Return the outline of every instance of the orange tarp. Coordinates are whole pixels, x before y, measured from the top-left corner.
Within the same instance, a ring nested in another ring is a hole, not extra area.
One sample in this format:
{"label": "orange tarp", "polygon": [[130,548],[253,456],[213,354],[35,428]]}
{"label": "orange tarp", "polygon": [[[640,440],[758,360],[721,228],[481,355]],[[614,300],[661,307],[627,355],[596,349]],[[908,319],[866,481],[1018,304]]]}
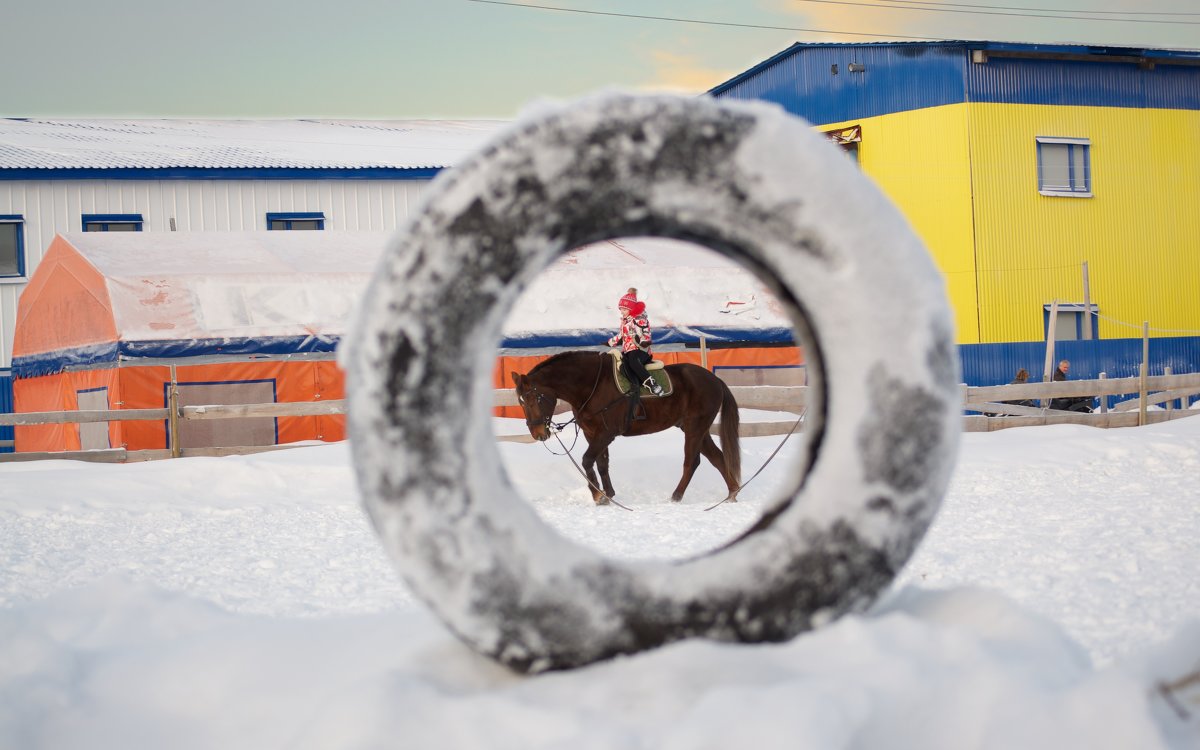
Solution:
{"label": "orange tarp", "polygon": [[[710,369],[725,367],[793,367],[801,365],[803,361],[799,347],[741,347],[709,350],[706,354],[707,364]],[[511,389],[513,385],[511,374],[514,370],[521,374],[527,373],[539,363],[553,355],[503,356],[497,358],[497,365],[493,374],[493,384],[496,389]],[[700,365],[701,361],[699,349],[675,352],[654,352],[654,359],[669,365],[684,362]],[[496,407],[496,416],[516,418],[524,418],[520,406]]]}
{"label": "orange tarp", "polygon": [[13,350],[15,354],[26,356],[64,349],[117,341],[118,334],[104,277],[71,247],[62,236],[56,235],[38,269],[22,293],[22,299],[37,300],[37,305],[21,305],[15,327]]}
{"label": "orange tarp", "polygon": [[[76,371],[14,381],[15,412],[72,411],[79,408],[77,393],[100,387],[108,387],[108,409],[164,408],[171,369],[165,365],[150,366],[129,366],[90,371]],[[176,366],[176,379],[181,386],[266,381],[273,385],[276,402],[307,402],[342,399],[344,395],[344,377],[334,361],[252,361]],[[278,443],[286,443],[310,440],[337,441],[345,438],[345,419],[340,414],[302,417],[280,417],[276,421]],[[167,422],[154,421],[113,421],[108,423],[109,445],[133,450],[169,448]],[[79,425],[16,426],[15,437],[17,451],[56,451],[80,449]]]}
{"label": "orange tarp", "polygon": [[[103,388],[107,390],[107,409],[164,408],[171,369],[166,365],[125,365],[88,371],[74,371],[14,381],[15,412],[72,411],[79,409],[79,393]],[[344,375],[333,361],[295,361],[265,360],[176,366],[176,378],[180,386],[271,381],[276,402],[307,402],[344,399]],[[708,350],[708,367],[794,367],[803,363],[800,351],[794,347],[751,347]],[[299,417],[283,417],[276,419],[277,439],[280,444],[310,440],[336,441],[345,439],[345,418],[339,415]],[[79,424],[15,427],[16,451],[50,451],[79,450],[81,445]],[[112,421],[108,423],[109,446],[133,450],[169,448],[166,421]],[[551,355],[497,356],[492,383],[496,389],[512,389],[511,372],[526,373]],[[680,362],[701,363],[699,350],[655,353],[655,358],[669,365]],[[519,418],[523,415],[519,407],[497,407],[496,416]]]}

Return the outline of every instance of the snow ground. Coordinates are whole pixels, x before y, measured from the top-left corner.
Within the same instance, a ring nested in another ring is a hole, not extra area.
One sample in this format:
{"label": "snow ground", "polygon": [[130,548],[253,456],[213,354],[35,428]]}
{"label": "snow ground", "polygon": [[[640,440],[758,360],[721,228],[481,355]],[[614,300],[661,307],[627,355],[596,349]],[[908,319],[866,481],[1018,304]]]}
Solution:
{"label": "snow ground", "polygon": [[[1200,418],[1109,432],[1069,425],[966,434],[956,473],[939,517],[891,592],[868,615],[849,617],[785,644],[748,646],[692,641],[570,672],[522,678],[466,649],[408,593],[359,508],[345,444],[301,448],[256,456],[109,465],[51,461],[0,466],[0,748],[48,748],[608,748],[1190,748],[1200,746],[1200,685],[1171,692],[1177,710],[1155,688],[1200,669],[1200,492]],[[681,437],[668,434],[615,442],[611,462],[619,499],[635,511],[594,507],[570,462],[538,445],[501,443],[498,449],[527,499],[562,534],[616,557],[680,558],[713,548],[752,524],[788,470],[800,442],[794,439],[734,503],[704,511],[725,494],[715,470],[703,465],[681,505],[668,502],[681,459]],[[744,440],[744,471],[748,477],[779,444],[773,437]],[[516,420],[496,420],[499,433],[524,429]]]}

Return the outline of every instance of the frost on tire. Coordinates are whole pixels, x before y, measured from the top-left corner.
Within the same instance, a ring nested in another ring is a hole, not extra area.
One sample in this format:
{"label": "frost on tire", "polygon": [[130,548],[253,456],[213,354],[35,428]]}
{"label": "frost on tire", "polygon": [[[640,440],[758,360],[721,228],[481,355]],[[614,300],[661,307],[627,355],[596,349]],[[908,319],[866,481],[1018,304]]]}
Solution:
{"label": "frost on tire", "polygon": [[[959,432],[958,373],[950,314],[940,275],[904,220],[852,164],[801,121],[770,105],[687,98],[606,94],[538,113],[514,125],[434,183],[424,208],[392,242],[366,293],[353,338],[347,345],[349,427],[354,461],[366,509],[407,584],[458,636],[479,651],[521,672],[569,668],[691,637],[744,642],[780,641],[870,603],[903,566],[936,512],[954,462]],[[544,524],[516,490],[502,466],[491,428],[491,371],[502,324],[521,292],[559,254],[587,243],[632,235],[686,240],[729,255],[757,273],[788,309],[810,366],[809,442],[790,486],[754,526],[723,547],[692,559],[670,562],[617,562],[567,540]]]}

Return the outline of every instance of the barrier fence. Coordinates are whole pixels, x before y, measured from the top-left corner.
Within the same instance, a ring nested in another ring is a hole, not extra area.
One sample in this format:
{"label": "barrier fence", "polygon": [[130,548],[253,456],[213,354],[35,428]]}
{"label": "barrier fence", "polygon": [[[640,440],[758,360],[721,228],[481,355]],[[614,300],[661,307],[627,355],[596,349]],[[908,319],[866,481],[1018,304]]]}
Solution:
{"label": "barrier fence", "polygon": [[[1067,381],[988,386],[962,386],[963,431],[988,431],[1012,427],[1069,423],[1111,428],[1149,424],[1200,414],[1200,409],[1188,408],[1200,391],[1200,374],[1146,376],[1137,377]],[[166,408],[0,414],[0,426],[101,423],[111,421],[166,420],[170,436],[177,436],[180,421],[262,417],[269,418],[344,414],[344,400],[226,405],[180,406],[174,401]],[[742,437],[786,435],[807,408],[809,386],[730,386],[740,408],[796,415],[777,420],[741,422],[739,433]],[[21,452],[0,454],[0,462],[52,459],[70,459],[101,462],[125,462],[177,457],[243,455],[305,445],[296,444],[131,450],[123,448],[56,452]],[[1094,413],[1079,413],[1047,408],[1050,400],[1065,397],[1091,397],[1096,406]],[[494,391],[494,406],[517,406],[513,389]],[[496,436],[500,441],[533,442],[528,434]],[[1022,406],[1003,402],[1033,400],[1038,406]],[[559,413],[569,408],[560,402]],[[178,446],[177,438],[168,444]]]}

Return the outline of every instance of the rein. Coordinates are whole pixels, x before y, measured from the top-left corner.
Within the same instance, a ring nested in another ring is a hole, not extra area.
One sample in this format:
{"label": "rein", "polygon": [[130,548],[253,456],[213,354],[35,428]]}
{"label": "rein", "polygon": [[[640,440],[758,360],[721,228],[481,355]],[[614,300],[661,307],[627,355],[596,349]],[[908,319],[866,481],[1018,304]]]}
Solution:
{"label": "rein", "polygon": [[703,510],[706,512],[712,510],[728,501],[730,497],[734,497],[761,473],[779,452],[787,441],[803,421],[807,410],[803,410],[791,429],[772,453],[754,474],[739,486],[736,491],[731,493],[717,503]]}
{"label": "rein", "polygon": [[614,498],[607,495],[602,488],[597,487],[587,476],[573,456],[558,437],[556,432],[555,436],[559,441],[560,445],[563,445],[565,452],[581,476],[583,476],[589,487],[598,492],[607,500],[613,504],[628,511],[632,511],[633,509],[621,503]]}
{"label": "rein", "polygon": [[[598,389],[599,384],[605,368],[604,363],[602,363],[599,369],[591,391],[586,399],[580,405],[577,409],[572,409],[576,415],[588,404]],[[573,417],[569,420],[561,423],[547,422],[547,424],[557,430],[561,430],[575,422],[576,424],[577,417]],[[600,352],[601,357],[607,356],[604,352]],[[577,431],[576,438],[579,435]]]}
{"label": "rein", "polygon": [[[547,417],[544,422],[564,450],[564,454],[556,454],[543,442],[545,449],[553,455],[566,455],[589,486],[609,502],[628,511],[634,510],[606,494],[603,489],[596,486],[575,459],[571,452],[578,439],[579,427],[576,416],[562,423],[553,422],[551,417]],[[601,362],[596,378],[590,393],[578,408],[572,408],[576,415],[587,405],[595,394],[597,390],[605,369],[605,362]],[[564,429],[574,423],[576,428],[574,439],[569,449],[558,434]],[[543,395],[535,386],[531,385],[530,389],[540,401]],[[527,426],[532,426],[536,424],[526,420]],[[601,351],[601,357],[609,356]],[[609,408],[605,406],[601,412]]]}

